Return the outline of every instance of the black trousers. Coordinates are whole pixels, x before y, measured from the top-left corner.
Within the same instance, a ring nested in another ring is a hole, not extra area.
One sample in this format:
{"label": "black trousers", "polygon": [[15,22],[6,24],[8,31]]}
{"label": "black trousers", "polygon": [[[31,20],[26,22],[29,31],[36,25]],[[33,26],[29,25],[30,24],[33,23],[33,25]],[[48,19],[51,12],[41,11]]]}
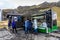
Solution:
{"label": "black trousers", "polygon": [[12,31],[13,33],[16,32],[17,34],[17,30],[15,26],[13,29],[12,27]]}

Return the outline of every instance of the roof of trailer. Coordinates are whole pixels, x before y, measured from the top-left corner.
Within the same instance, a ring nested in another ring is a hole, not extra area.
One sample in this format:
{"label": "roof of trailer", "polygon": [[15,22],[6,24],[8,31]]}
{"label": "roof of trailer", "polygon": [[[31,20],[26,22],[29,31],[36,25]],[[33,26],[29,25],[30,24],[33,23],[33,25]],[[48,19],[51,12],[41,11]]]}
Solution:
{"label": "roof of trailer", "polygon": [[17,15],[15,16],[19,15],[23,15],[24,14],[14,13],[9,13],[6,15],[11,15],[12,16]]}

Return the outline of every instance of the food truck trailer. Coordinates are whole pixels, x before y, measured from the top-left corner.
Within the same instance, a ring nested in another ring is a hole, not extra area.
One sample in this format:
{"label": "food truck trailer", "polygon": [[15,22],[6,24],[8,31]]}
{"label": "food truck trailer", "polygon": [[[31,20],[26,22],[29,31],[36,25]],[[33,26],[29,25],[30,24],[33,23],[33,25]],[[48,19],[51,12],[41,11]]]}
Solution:
{"label": "food truck trailer", "polygon": [[51,10],[45,11],[41,14],[34,14],[32,15],[33,23],[33,28],[37,28],[38,30],[38,32],[47,33],[54,32],[52,31],[57,31],[58,27],[57,26],[57,14],[50,9]]}

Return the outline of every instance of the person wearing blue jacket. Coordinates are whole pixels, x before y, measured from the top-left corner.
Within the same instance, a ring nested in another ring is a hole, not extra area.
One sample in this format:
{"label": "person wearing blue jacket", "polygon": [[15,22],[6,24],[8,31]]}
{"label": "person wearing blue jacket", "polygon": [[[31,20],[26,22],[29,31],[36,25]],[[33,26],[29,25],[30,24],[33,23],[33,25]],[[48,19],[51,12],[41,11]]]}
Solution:
{"label": "person wearing blue jacket", "polygon": [[17,34],[16,25],[16,21],[13,20],[12,23],[12,31],[14,34],[14,30]]}
{"label": "person wearing blue jacket", "polygon": [[25,21],[25,33],[27,33],[31,31],[32,27],[32,22],[28,19],[26,20]]}

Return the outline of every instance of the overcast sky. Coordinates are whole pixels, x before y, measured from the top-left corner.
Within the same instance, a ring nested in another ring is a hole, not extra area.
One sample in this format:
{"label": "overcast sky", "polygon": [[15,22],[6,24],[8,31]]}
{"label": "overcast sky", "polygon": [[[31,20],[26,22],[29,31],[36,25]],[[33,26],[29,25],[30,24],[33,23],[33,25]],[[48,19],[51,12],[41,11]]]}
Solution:
{"label": "overcast sky", "polygon": [[56,2],[60,0],[55,0],[57,1],[53,0],[0,0],[0,9],[13,8],[17,8],[19,6],[26,6],[37,5],[43,3],[44,1],[51,2]]}

